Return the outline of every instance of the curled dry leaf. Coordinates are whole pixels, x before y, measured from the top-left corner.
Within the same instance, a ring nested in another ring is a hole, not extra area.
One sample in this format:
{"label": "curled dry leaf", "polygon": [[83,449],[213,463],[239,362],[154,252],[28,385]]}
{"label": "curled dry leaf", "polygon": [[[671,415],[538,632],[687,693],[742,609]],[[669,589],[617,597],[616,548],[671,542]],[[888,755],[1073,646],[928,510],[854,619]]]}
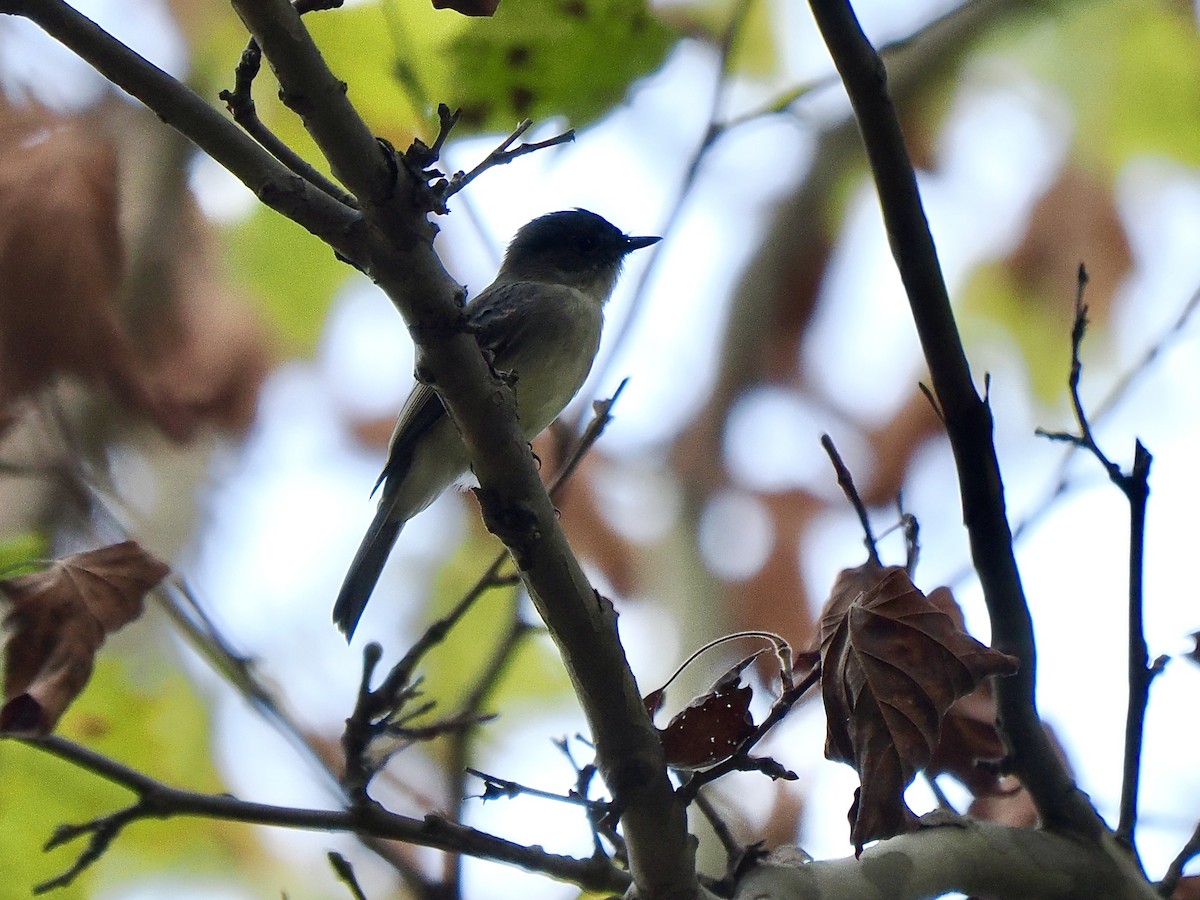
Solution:
{"label": "curled dry leaf", "polygon": [[822,693],[827,716],[826,757],[854,766],[862,782],[850,811],[852,841],[859,852],[867,841],[888,837],[910,828],[916,819],[903,801],[903,792],[918,771],[928,765],[948,710],[957,699],[970,693],[984,677],[1015,672],[1017,660],[984,646],[961,630],[947,613],[937,608],[914,586],[903,569],[869,564],[840,573],[821,620]]}
{"label": "curled dry leaf", "polygon": [[[751,687],[741,683],[741,674],[760,654],[754,654],[740,662],[719,679],[710,691],[695,700],[671,719],[666,728],[659,731],[667,763],[674,768],[687,769],[705,768],[729,758],[753,734],[754,724],[749,709],[753,694]],[[651,715],[662,706],[663,690],[659,689],[643,698]]]}
{"label": "curled dry leaf", "polygon": [[[956,778],[977,797],[1003,793],[1006,789],[1001,784],[997,763],[1004,757],[1004,746],[995,725],[996,710],[990,682],[982,681],[972,692],[956,700],[948,710],[942,723],[939,740],[926,767],[931,776],[946,772]],[[928,598],[936,607],[947,613],[958,630],[966,631],[961,610],[948,587],[938,587],[929,593]]]}
{"label": "curled dry leaf", "polygon": [[0,581],[0,590],[13,606],[6,619],[4,707],[0,708],[0,732],[44,735],[52,731],[65,709],[81,691],[91,674],[95,654],[107,635],[142,614],[144,595],[167,575],[169,567],[143,550],[136,542],[130,541],[65,557],[41,572]]}

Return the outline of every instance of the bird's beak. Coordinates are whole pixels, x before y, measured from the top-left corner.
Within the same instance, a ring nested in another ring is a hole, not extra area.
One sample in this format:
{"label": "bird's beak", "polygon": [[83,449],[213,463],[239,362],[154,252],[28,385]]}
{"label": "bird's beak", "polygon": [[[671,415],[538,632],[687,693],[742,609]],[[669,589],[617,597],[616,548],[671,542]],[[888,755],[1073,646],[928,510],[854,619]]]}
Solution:
{"label": "bird's beak", "polygon": [[624,252],[628,253],[640,249],[650,246],[660,241],[662,238],[658,236],[626,236]]}

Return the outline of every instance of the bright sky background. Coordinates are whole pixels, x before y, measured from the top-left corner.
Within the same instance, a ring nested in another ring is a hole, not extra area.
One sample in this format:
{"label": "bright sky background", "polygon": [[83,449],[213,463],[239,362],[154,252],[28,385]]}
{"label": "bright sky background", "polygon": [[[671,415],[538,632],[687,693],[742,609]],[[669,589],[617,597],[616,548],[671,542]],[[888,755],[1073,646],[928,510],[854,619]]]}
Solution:
{"label": "bright sky background", "polygon": [[[316,357],[283,365],[266,385],[258,421],[244,447],[221,454],[186,570],[230,634],[296,699],[296,713],[326,727],[347,715],[357,681],[362,637],[348,652],[327,610],[373,509],[367,495],[383,459],[354,442],[346,411],[385,415],[400,406],[411,376],[411,347],[393,307],[364,282],[356,280],[339,295]],[[802,174],[813,145],[802,121],[781,117],[731,133],[707,160],[693,197],[667,243],[632,335],[588,392],[606,396],[625,374],[633,378],[603,444],[608,453],[644,464],[649,490],[669,523],[670,485],[653,485],[657,453],[697,410],[711,384],[726,300],[778,197]],[[1062,500],[1020,546],[1020,560],[1041,643],[1040,700],[1043,716],[1058,726],[1083,786],[1113,822],[1119,791],[1125,689],[1124,616],[1127,506],[1092,461],[1079,458],[1070,469],[1085,486]],[[690,150],[703,132],[716,59],[709,49],[686,44],[609,119],[582,132],[576,144],[492,171],[468,192],[486,236],[463,214],[442,222],[451,273],[476,291],[489,281],[505,239],[522,223],[548,210],[577,206],[593,209],[631,233],[657,233]],[[968,83],[959,94],[939,146],[942,166],[921,186],[952,294],[975,263],[1004,254],[1020,235],[1026,213],[1066,155],[1073,131],[1064,99],[1020,78]],[[1147,550],[1147,631],[1152,654],[1181,652],[1200,618],[1187,562],[1193,551],[1200,427],[1195,392],[1178,386],[1200,384],[1200,323],[1191,323],[1096,434],[1113,458],[1128,465],[1135,434],[1155,453]],[[849,411],[883,419],[918,378],[919,353],[872,195],[865,186],[853,200],[820,318],[809,337],[810,368]],[[1085,397],[1093,400],[1163,332],[1200,282],[1200,177],[1164,160],[1141,159],[1121,173],[1118,198],[1137,262],[1101,360],[1086,356]],[[1140,845],[1150,871],[1160,873],[1196,822],[1200,785],[1190,712],[1200,691],[1200,669],[1177,659],[1154,685],[1146,737]],[[816,437],[831,429],[851,467],[867,465],[852,433],[841,437],[826,413],[781,390],[762,389],[742,400],[726,442],[728,468],[741,487],[835,489]],[[975,374],[989,373],[1012,518],[1018,522],[1054,482],[1062,449],[1032,436],[1034,426],[1070,427],[1031,404],[1012,347],[976,347]],[[234,792],[259,801],[327,805],[332,797],[283,741],[226,691],[213,686],[220,756]],[[787,724],[772,746],[816,791],[804,847],[816,857],[847,853],[845,811],[855,782],[850,769],[823,762],[820,711],[809,708]],[[967,562],[955,500],[947,506],[952,468],[947,449],[928,451],[905,490],[906,505],[921,518],[924,551],[918,579],[929,587],[957,575]],[[7,84],[39,85],[39,98],[67,106],[94,98],[99,83],[65,51],[7,18],[0,26],[0,67]],[[581,717],[566,708],[528,716],[488,734],[508,751],[496,774],[550,789],[566,786],[571,773],[548,739],[583,729]],[[405,532],[385,576],[388,592],[418,600],[441,548],[464,528],[468,505],[449,495]],[[477,805],[473,825],[576,855],[590,851],[583,820],[571,808],[524,800]],[[183,47],[158,2],[91,0],[76,5],[161,65],[179,72]],[[621,612],[631,662],[644,685],[660,680],[691,647],[669,648],[670,619],[641,603]],[[860,561],[861,539],[850,515],[833,515],[801,555],[813,592],[823,594],[839,568]],[[351,854],[369,894],[389,883],[386,871],[350,839],[273,831],[263,838],[323,879],[327,848]],[[770,539],[746,493],[723,496],[705,526],[741,539],[724,564],[750,572]],[[502,866],[467,863],[472,897],[572,897],[574,891]],[[945,3],[856,2],[875,39],[897,37]],[[205,207],[227,218],[247,209],[244,192],[203,163],[193,179]],[[826,61],[800,3],[795,25],[810,36],[794,44],[787,78],[794,84],[826,71]],[[369,610],[362,633],[374,636],[412,627],[400,605]],[[635,255],[609,312],[612,336],[649,254]],[[974,583],[955,585],[975,634],[986,638],[987,624]],[[448,162],[466,169],[495,143],[483,138],[453,144]],[[188,887],[196,898],[260,896],[210,884]],[[774,791],[765,779],[738,778],[737,792]],[[770,89],[745,87],[731,98],[748,106]],[[625,484],[614,495],[636,511],[638,491]],[[158,881],[123,897],[163,895]],[[821,116],[839,108],[832,98],[821,103]]]}

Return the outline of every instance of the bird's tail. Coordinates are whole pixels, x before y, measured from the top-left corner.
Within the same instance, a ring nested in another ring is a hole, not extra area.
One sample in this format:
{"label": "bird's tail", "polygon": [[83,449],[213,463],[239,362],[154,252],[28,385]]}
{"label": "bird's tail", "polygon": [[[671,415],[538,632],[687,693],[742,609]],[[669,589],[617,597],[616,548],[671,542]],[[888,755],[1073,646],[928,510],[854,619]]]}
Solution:
{"label": "bird's tail", "polygon": [[394,545],[404,525],[404,520],[392,518],[390,504],[382,502],[349,568],[333,609],[333,620],[348,642],[352,639],[354,632]]}

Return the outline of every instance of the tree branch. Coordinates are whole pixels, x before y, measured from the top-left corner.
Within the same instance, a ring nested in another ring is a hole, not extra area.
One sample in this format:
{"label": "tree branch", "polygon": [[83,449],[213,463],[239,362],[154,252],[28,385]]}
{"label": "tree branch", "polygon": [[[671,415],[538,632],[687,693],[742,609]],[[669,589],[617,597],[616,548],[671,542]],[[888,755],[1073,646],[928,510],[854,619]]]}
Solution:
{"label": "tree branch", "polygon": [[903,281],[955,459],[971,550],[989,612],[994,647],[1021,660],[1018,674],[995,681],[998,717],[1008,750],[1007,764],[1028,789],[1046,825],[1097,838],[1105,825],[1051,748],[1038,716],[1036,705],[1036,652],[1032,623],[1012,549],[1011,535],[1005,511],[1003,485],[992,437],[992,418],[989,404],[976,393],[898,120],[887,92],[884,68],[846,0],[809,0],[813,13],[852,102],[876,184],[892,253]]}
{"label": "tree branch", "polygon": [[630,853],[630,868],[640,896],[647,900],[692,897],[697,891],[693,845],[687,834],[685,815],[668,778],[662,750],[617,636],[615,611],[592,588],[571,551],[517,422],[512,391],[491,371],[474,338],[461,326],[462,289],[452,281],[431,249],[432,228],[424,214],[437,206],[427,183],[418,183],[410,170],[383,154],[345,95],[345,87],[329,71],[294,9],[284,0],[235,0],[235,7],[261,45],[280,82],[286,101],[303,116],[305,125],[329,161],[336,177],[359,199],[368,224],[368,272],[400,310],[418,343],[418,370],[436,389],[458,427],[481,486],[479,495],[486,522],[511,551],[535,605],[559,648],[595,741],[600,770],[620,810]]}
{"label": "tree branch", "polygon": [[330,72],[296,11],[286,0],[235,0],[235,5],[279,79],[285,102],[300,115],[337,178],[360,202],[361,216],[295,176],[233,124],[171,78],[129,50],[59,0],[0,0],[0,12],[25,14],[192,139],[256,190],[264,201],[310,228],[365,271],[401,312],[418,345],[418,368],[439,394],[460,431],[479,482],[487,521],[511,549],[535,604],[560,650],[596,743],[599,768],[622,813],[633,877],[644,900],[691,897],[697,892],[693,844],[687,833],[685,817],[668,777],[662,751],[618,639],[614,610],[593,591],[571,551],[517,422],[511,389],[499,380],[460,321],[464,291],[450,277],[431,247],[436,228],[426,217],[436,207],[436,193],[387,146],[376,140],[346,97],[346,86]]}
{"label": "tree branch", "polygon": [[1125,747],[1119,820],[1116,832],[1118,838],[1136,854],[1134,836],[1136,824],[1145,715],[1152,681],[1165,665],[1164,659],[1150,663],[1144,628],[1144,555],[1145,523],[1149,489],[1148,481],[1152,457],[1140,440],[1135,440],[1134,459],[1130,472],[1126,473],[1104,453],[1097,443],[1080,395],[1082,368],[1080,351],[1086,333],[1088,308],[1083,298],[1088,276],[1082,263],[1078,271],[1074,321],[1071,334],[1071,365],[1068,384],[1079,433],[1048,432],[1038,429],[1038,434],[1085,450],[1098,460],[1115,486],[1124,494],[1130,507],[1128,598],[1128,652],[1127,657],[1129,692],[1126,714]]}
{"label": "tree branch", "polygon": [[60,826],[46,845],[48,849],[88,835],[90,842],[70,870],[36,888],[39,892],[66,885],[101,854],[125,826],[138,820],[152,818],[196,817],[307,830],[352,832],[377,838],[395,840],[514,865],[572,882],[593,891],[622,891],[628,886],[628,876],[601,859],[580,859],[547,853],[536,847],[531,848],[430,815],[421,820],[390,813],[375,805],[343,810],[321,810],[285,807],[244,801],[226,794],[213,795],[174,788],[62,737],[52,736],[42,739],[20,739],[25,743],[58,757],[135,793],[138,799],[128,807],[85,823]]}
{"label": "tree branch", "polygon": [[1065,898],[1103,898],[1107,900],[1161,900],[1151,886],[1143,880],[1123,850],[1108,836],[1102,843],[1084,842],[1050,832],[963,819],[951,824],[930,825],[868,846],[859,858],[781,863],[770,860],[755,865],[740,882],[733,900],[756,900],[767,897],[794,900],[859,900],[885,897],[889,900],[923,900],[949,893],[1028,900],[1061,900]]}

